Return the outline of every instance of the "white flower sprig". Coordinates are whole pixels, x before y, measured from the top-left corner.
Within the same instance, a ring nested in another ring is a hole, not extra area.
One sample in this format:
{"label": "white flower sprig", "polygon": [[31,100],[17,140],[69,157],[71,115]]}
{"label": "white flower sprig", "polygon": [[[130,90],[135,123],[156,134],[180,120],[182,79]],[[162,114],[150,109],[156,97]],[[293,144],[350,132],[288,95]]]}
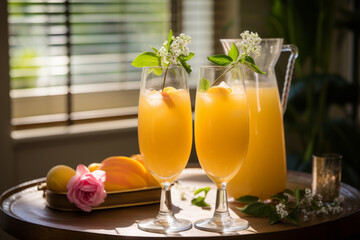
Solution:
{"label": "white flower sprig", "polygon": [[[163,43],[162,47],[158,50],[154,47],[151,48],[155,51],[153,52],[145,52],[136,57],[132,63],[133,67],[151,67],[160,66],[165,67],[164,77],[162,89],[164,89],[168,68],[171,64],[175,64],[183,67],[190,76],[191,70],[192,72],[190,65],[186,62],[189,60],[195,55],[194,53],[189,51],[188,45],[191,44],[191,37],[183,33],[180,34],[180,36],[174,37],[171,28],[168,36],[168,40]],[[154,68],[150,70],[159,76],[163,74],[163,68]]]}
{"label": "white flower sprig", "polygon": [[304,222],[309,220],[312,217],[338,214],[344,210],[341,205],[345,198],[342,195],[337,198],[331,203],[323,203],[321,194],[314,196],[311,190],[307,188],[302,190],[298,188],[293,191],[287,189],[283,192],[269,198],[272,200],[269,202],[261,202],[258,197],[250,196],[244,196],[236,200],[247,205],[242,208],[238,208],[243,212],[252,216],[265,217],[269,217],[270,225],[280,221],[297,225],[299,225],[301,216]]}
{"label": "white flower sprig", "polygon": [[159,50],[157,54],[161,57],[161,65],[164,66],[168,66],[171,64],[175,64],[179,65],[181,64],[180,60],[181,56],[186,57],[188,57],[190,53],[188,46],[191,42],[191,38],[190,36],[183,33],[180,34],[180,35],[176,37],[172,36],[172,41],[170,45],[168,40],[164,42],[162,47]]}
{"label": "white flower sprig", "polygon": [[282,219],[286,217],[287,215],[288,217],[288,210],[287,212],[286,207],[284,203],[280,203],[276,205],[276,212]]}
{"label": "white flower sprig", "polygon": [[[133,66],[138,67],[147,67],[158,66],[167,67],[173,64],[183,66],[188,74],[192,71],[190,65],[186,63],[195,55],[193,52],[190,52],[188,45],[191,44],[191,36],[182,33],[178,36],[174,37],[171,28],[169,32],[168,38],[163,44],[159,50],[152,46],[153,52],[145,52],[136,57],[132,63]],[[153,72],[161,76],[162,70],[154,68]],[[163,75],[166,76],[166,74]]]}
{"label": "white flower sprig", "polygon": [[200,83],[200,91],[206,91],[209,87],[214,86],[220,84],[222,77],[228,72],[236,66],[240,64],[245,66],[251,70],[257,73],[261,74],[265,74],[265,72],[261,71],[255,63],[254,59],[250,55],[253,53],[256,57],[260,55],[260,49],[261,51],[260,45],[261,39],[257,33],[249,33],[249,31],[245,31],[239,35],[241,35],[243,39],[239,42],[237,44],[233,44],[230,49],[227,55],[216,55],[208,57],[208,60],[217,65],[224,66],[229,66],[229,68],[222,73],[211,85],[208,79],[203,78]]}
{"label": "white flower sprig", "polygon": [[250,32],[247,30],[240,34],[240,35],[242,39],[240,42],[236,43],[236,46],[240,48],[242,54],[250,56],[253,52],[255,58],[259,56],[260,56],[261,52],[261,45],[260,47],[261,39],[257,33]]}
{"label": "white flower sprig", "polygon": [[312,217],[319,216],[334,215],[339,213],[343,211],[343,209],[341,206],[345,198],[341,195],[332,202],[326,204],[322,202],[322,196],[319,194],[315,196],[314,197],[310,189],[305,189],[305,195],[303,199],[301,200],[300,204],[301,212],[303,216],[303,221],[307,221]]}

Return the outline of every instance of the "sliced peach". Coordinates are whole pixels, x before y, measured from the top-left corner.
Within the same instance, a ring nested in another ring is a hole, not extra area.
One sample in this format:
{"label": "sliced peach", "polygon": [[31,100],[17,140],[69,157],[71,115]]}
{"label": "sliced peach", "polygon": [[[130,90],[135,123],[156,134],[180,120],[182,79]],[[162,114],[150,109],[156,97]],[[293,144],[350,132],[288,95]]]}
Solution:
{"label": "sliced peach", "polygon": [[105,191],[114,191],[135,188],[139,188],[148,186],[147,179],[147,171],[143,164],[136,160],[128,157],[120,156],[113,156],[115,157],[110,157],[103,160],[98,170],[102,170],[106,172]]}
{"label": "sliced peach", "polygon": [[89,171],[92,172],[99,169],[99,168],[101,164],[102,163],[91,163],[88,167]]}
{"label": "sliced peach", "polygon": [[114,169],[121,170],[125,170],[136,173],[136,174],[145,179],[146,179],[147,170],[146,169],[143,164],[136,160],[128,157],[120,156],[113,156],[115,157],[110,157],[102,161],[101,166],[100,164],[99,170],[107,171],[108,170],[116,170]]}
{"label": "sliced peach", "polygon": [[137,173],[127,171],[126,169],[122,170],[117,170],[113,169],[115,170],[107,170],[106,173],[105,189],[107,191],[116,191],[130,189],[147,187],[148,185],[146,179],[143,178],[136,174]]}
{"label": "sliced peach", "polygon": [[[160,185],[157,180],[153,177],[151,173],[147,170],[147,182],[149,186],[158,186]],[[143,159],[141,155],[142,154],[135,154],[130,157],[138,161],[144,165],[145,167]]]}
{"label": "sliced peach", "polygon": [[214,86],[210,88],[207,91],[207,93],[214,93],[227,94],[231,94],[232,90],[233,89],[221,86]]}
{"label": "sliced peach", "polygon": [[142,158],[141,154],[134,154],[129,157],[138,161],[144,166],[145,166]]}

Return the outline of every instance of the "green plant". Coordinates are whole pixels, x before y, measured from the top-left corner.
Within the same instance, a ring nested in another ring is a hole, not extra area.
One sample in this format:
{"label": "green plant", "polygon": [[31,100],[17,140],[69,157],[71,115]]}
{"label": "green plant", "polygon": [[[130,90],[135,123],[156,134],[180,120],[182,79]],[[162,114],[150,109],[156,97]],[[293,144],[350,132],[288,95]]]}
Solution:
{"label": "green plant", "polygon": [[[296,0],[292,1],[284,0],[273,0],[271,12],[268,17],[268,29],[271,37],[283,37],[285,42],[297,45],[300,54],[295,68],[296,75],[290,91],[289,101],[284,120],[286,134],[296,136],[301,145],[296,149],[287,149],[288,165],[291,169],[311,171],[311,154],[331,151],[343,154],[343,180],[360,189],[360,177],[355,173],[360,172],[360,155],[356,149],[360,144],[360,136],[358,128],[357,110],[359,105],[359,80],[355,71],[353,82],[349,81],[331,71],[330,64],[332,59],[331,50],[334,39],[334,30],[339,27],[358,30],[360,22],[359,13],[353,13],[350,18],[338,5],[339,1],[333,0]],[[331,116],[331,110],[334,106],[342,112],[336,116]],[[352,105],[350,112],[347,106]]]}

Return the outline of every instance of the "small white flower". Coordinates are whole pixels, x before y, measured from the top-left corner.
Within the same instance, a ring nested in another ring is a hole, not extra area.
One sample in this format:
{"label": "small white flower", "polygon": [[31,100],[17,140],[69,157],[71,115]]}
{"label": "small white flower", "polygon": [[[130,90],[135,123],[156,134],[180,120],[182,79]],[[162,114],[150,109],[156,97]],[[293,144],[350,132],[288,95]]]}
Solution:
{"label": "small white flower", "polygon": [[161,62],[164,67],[164,65],[175,64],[180,64],[179,60],[178,62],[178,57],[181,56],[188,56],[190,52],[188,47],[186,46],[190,44],[191,44],[191,38],[190,36],[183,33],[176,37],[173,36],[172,39],[173,40],[169,48],[169,50],[166,49],[169,41],[165,41],[162,46],[158,52],[158,54],[161,58]]}
{"label": "small white flower", "polygon": [[253,53],[256,59],[260,54],[261,48],[260,44],[261,40],[257,33],[250,32],[246,30],[242,33],[240,35],[242,39],[239,43],[235,44],[242,50],[241,53],[247,55],[247,56]]}
{"label": "small white flower", "polygon": [[334,199],[334,203],[340,204],[341,203],[344,201],[344,197],[345,196],[341,195],[340,196]]}
{"label": "small white flower", "polygon": [[321,194],[317,194],[317,197],[319,201],[322,201],[322,195]]}
{"label": "small white flower", "polygon": [[310,220],[309,219],[308,215],[304,215],[303,218],[304,223],[305,222]]}
{"label": "small white flower", "polygon": [[278,215],[279,213],[280,217],[281,218],[286,218],[284,217],[288,216],[288,211],[287,213],[286,206],[282,203],[280,203],[276,205],[276,211]]}

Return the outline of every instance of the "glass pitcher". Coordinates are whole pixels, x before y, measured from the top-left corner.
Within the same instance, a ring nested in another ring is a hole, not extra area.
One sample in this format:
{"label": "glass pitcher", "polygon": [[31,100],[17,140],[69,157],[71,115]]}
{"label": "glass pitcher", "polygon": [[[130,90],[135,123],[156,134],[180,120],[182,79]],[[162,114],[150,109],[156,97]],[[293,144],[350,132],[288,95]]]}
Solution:
{"label": "glass pitcher", "polygon": [[[262,199],[266,199],[284,190],[286,183],[286,164],[285,147],[283,123],[283,114],[285,111],[295,60],[299,54],[296,45],[283,45],[283,39],[262,39],[261,44],[261,55],[254,60],[262,71],[266,72],[266,74],[258,74],[246,68],[243,68],[249,112],[249,125],[250,129],[248,153],[246,159],[238,173],[228,184],[228,190],[229,196],[236,198],[246,195],[256,196]],[[281,102],[280,101],[275,71],[275,65],[282,51],[289,51],[291,52],[288,62]],[[220,39],[226,54],[227,54],[233,44],[242,40],[240,39]]]}

